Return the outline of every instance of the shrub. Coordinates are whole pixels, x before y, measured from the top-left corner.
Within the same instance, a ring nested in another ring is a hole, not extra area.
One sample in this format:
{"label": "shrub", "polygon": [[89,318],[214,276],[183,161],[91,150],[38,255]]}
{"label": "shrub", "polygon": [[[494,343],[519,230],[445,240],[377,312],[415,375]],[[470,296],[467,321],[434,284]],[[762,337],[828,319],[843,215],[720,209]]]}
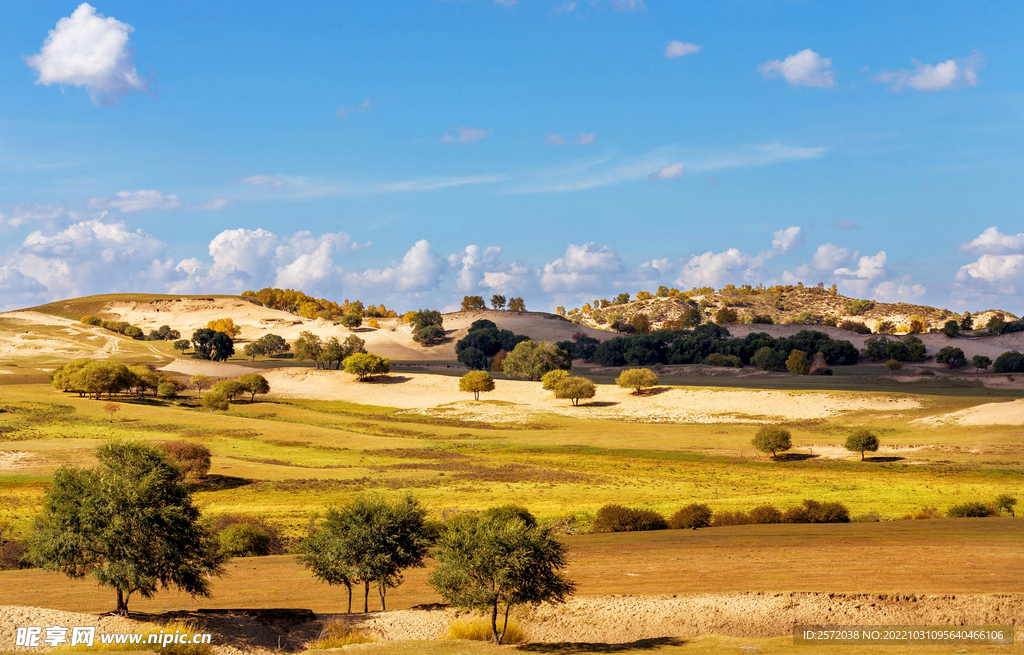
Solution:
{"label": "shrub", "polygon": [[778,452],[783,452],[792,448],[791,433],[787,430],[778,426],[762,426],[758,431],[752,441],[752,445],[760,452],[771,453],[772,457],[776,457]]}
{"label": "shrub", "polygon": [[570,399],[573,406],[578,406],[581,399],[586,399],[593,398],[596,394],[596,386],[594,382],[586,378],[575,376],[569,376],[559,381],[554,388],[555,397],[561,399]]}
{"label": "shrub", "polygon": [[826,502],[822,503],[812,500],[804,500],[802,505],[787,509],[782,516],[782,522],[787,523],[850,523],[849,510],[842,504],[837,502]]}
{"label": "shrub", "polygon": [[259,517],[233,514],[226,514],[215,517],[211,522],[211,529],[216,535],[223,551],[226,540],[231,546],[244,545],[245,540],[250,540],[256,548],[242,549],[240,553],[226,553],[230,556],[244,557],[247,550],[259,555],[274,555],[286,553],[287,547],[286,540],[278,526]]}
{"label": "shrub", "polygon": [[[493,641],[491,625],[489,619],[482,617],[459,619],[450,624],[447,634],[447,638],[453,640]],[[527,641],[524,631],[512,618],[508,619],[507,628],[503,617],[498,618],[498,632],[504,632],[503,644],[521,644]]]}
{"label": "shrub", "polygon": [[826,366],[821,366],[823,367],[812,368],[809,375],[816,376],[833,376],[833,369]]}
{"label": "shrub", "polygon": [[651,510],[634,509],[615,504],[610,504],[602,507],[598,510],[592,529],[593,532],[613,532],[646,531],[668,529],[668,524],[660,514]]}
{"label": "shrub", "polygon": [[810,363],[806,352],[793,349],[785,363],[787,369],[791,374],[800,375],[808,375],[810,372]]}
{"label": "shrub", "polygon": [[173,399],[177,397],[178,393],[178,389],[175,384],[168,382],[161,382],[157,388],[157,394],[161,397],[167,399]]}
{"label": "shrub", "polygon": [[655,373],[649,369],[645,368],[635,368],[622,371],[616,380],[616,384],[621,388],[634,390],[635,394],[639,396],[643,389],[653,387],[659,383],[658,379]]}
{"label": "shrub", "polygon": [[881,518],[877,511],[871,509],[870,511],[851,517],[851,522],[858,523],[867,523],[880,522]]}
{"label": "shrub", "polygon": [[715,317],[715,322],[720,325],[725,325],[736,324],[739,320],[737,312],[732,309],[723,307],[716,312]]}
{"label": "shrub", "polygon": [[908,515],[908,517],[917,520],[926,520],[938,518],[941,518],[941,514],[935,507],[926,507],[919,510],[915,515]]}
{"label": "shrub", "polygon": [[220,553],[226,557],[252,557],[269,555],[271,550],[271,536],[267,531],[256,525],[245,523],[236,523],[221,531],[218,536]]}
{"label": "shrub", "polygon": [[742,362],[739,356],[735,355],[724,355],[720,353],[713,353],[707,357],[700,363],[707,365],[722,367],[730,367],[739,368],[742,366]]}
{"label": "shrub", "polygon": [[765,504],[751,509],[748,514],[749,523],[756,524],[774,524],[781,523],[783,516],[781,511],[771,505]]}
{"label": "shrub", "polygon": [[189,441],[181,440],[162,443],[161,448],[167,456],[169,460],[177,466],[180,472],[180,479],[193,483],[201,481],[208,474],[211,464],[211,452],[205,445]]}
{"label": "shrub", "polygon": [[952,506],[947,512],[947,516],[951,518],[983,517],[998,516],[998,510],[994,507],[978,501],[974,501]]}
{"label": "shrub", "polygon": [[844,320],[838,324],[838,327],[842,329],[860,334],[871,334],[871,330],[865,323],[849,320]]}
{"label": "shrub", "polygon": [[413,340],[423,346],[431,346],[439,344],[443,342],[445,338],[445,332],[442,327],[435,325],[425,325],[425,326],[414,328],[412,335]]}
{"label": "shrub", "polygon": [[221,394],[216,392],[211,392],[203,396],[200,404],[205,409],[211,412],[214,411],[225,411],[229,409],[229,403],[227,398]]}
{"label": "shrub", "polygon": [[27,549],[22,542],[15,540],[9,540],[0,544],[0,571],[5,570],[12,570],[30,567],[29,563],[25,560],[25,556]]}
{"label": "shrub", "polygon": [[1012,516],[1015,516],[1014,508],[1017,503],[1017,498],[1006,494],[1001,494],[995,501],[995,509],[1000,512],[1005,511]]}
{"label": "shrub", "polygon": [[871,309],[874,305],[873,301],[862,299],[848,301],[844,308],[844,313],[848,315],[862,315]]}
{"label": "shrub", "polygon": [[325,625],[317,639],[304,645],[307,650],[323,650],[341,648],[349,645],[373,642],[374,638],[352,627],[345,622],[336,620]]}
{"label": "shrub", "polygon": [[860,452],[862,461],[864,461],[864,451],[876,452],[879,448],[879,441],[876,435],[865,428],[857,428],[850,434],[845,443],[845,448],[851,452]]}
{"label": "shrub", "polygon": [[1024,372],[1024,355],[1017,351],[1009,351],[1003,353],[996,358],[993,367],[994,373],[1015,373]]}
{"label": "shrub", "polygon": [[102,320],[95,316],[91,315],[86,315],[79,320],[84,324],[92,326],[99,326],[102,324]]}
{"label": "shrub", "polygon": [[737,525],[744,525],[752,523],[749,516],[745,511],[719,511],[714,514],[712,525],[714,527],[721,527]]}
{"label": "shrub", "polygon": [[669,527],[675,529],[695,529],[707,527],[711,526],[712,511],[708,505],[700,503],[692,503],[682,508],[676,512],[669,518],[668,523]]}
{"label": "shrub", "polygon": [[569,377],[569,373],[562,369],[556,369],[547,372],[541,377],[542,387],[545,390],[553,391],[559,382]]}

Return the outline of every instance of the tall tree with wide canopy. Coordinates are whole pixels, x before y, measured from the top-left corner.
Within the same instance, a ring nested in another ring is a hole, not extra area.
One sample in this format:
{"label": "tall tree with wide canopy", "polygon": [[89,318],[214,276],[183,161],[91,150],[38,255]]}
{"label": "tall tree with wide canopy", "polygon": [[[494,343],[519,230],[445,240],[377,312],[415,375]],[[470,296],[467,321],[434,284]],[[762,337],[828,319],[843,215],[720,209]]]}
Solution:
{"label": "tall tree with wide canopy", "polygon": [[29,557],[34,564],[49,571],[61,572],[73,578],[92,576],[100,585],[115,588],[117,596],[116,612],[127,616],[129,598],[136,592],[148,599],[160,588],[176,588],[196,596],[209,596],[210,575],[219,575],[222,561],[213,538],[201,521],[199,511],[193,503],[188,486],[179,479],[179,471],[159,449],[136,441],[109,441],[98,450],[99,464],[94,468],[62,467],[55,472],[53,486],[45,498],[42,514],[38,517],[30,540]]}

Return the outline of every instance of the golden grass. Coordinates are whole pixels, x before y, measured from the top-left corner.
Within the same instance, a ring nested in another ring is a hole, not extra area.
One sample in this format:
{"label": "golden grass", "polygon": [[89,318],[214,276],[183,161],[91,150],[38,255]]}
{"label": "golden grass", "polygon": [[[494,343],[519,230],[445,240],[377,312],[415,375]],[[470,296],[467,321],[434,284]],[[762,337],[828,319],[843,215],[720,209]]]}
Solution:
{"label": "golden grass", "polygon": [[[447,638],[453,640],[493,641],[493,633],[490,619],[486,617],[462,618],[451,623],[448,629]],[[504,630],[503,644],[509,645],[526,643],[527,639],[525,633],[515,620],[510,617],[506,625],[504,617],[499,617],[497,624],[497,629],[500,635]]]}
{"label": "golden grass", "polygon": [[325,625],[317,639],[306,644],[306,648],[312,650],[323,650],[339,648],[350,645],[368,643],[375,641],[372,637],[350,626],[342,621],[334,621]]}

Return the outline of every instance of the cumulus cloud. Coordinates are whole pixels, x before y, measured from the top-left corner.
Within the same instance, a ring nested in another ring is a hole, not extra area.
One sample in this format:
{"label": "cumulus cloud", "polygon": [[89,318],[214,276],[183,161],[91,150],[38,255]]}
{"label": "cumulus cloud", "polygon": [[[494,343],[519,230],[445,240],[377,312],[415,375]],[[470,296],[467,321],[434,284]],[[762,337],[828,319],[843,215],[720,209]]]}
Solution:
{"label": "cumulus cloud", "polygon": [[488,136],[489,131],[480,129],[465,127],[460,127],[457,134],[447,133],[439,140],[444,143],[455,143],[463,145],[469,144],[483,139]]}
{"label": "cumulus cloud", "polygon": [[764,260],[763,256],[752,256],[734,247],[721,252],[708,251],[700,255],[694,255],[683,265],[681,273],[675,283],[684,288],[710,286],[717,287],[727,283],[752,282],[762,272]]}
{"label": "cumulus cloud", "polygon": [[891,276],[891,272],[887,267],[887,256],[885,251],[880,251],[875,255],[868,255],[862,256],[856,261],[857,267],[842,267],[835,270],[834,274],[842,283],[848,295],[866,296],[871,294],[871,289]]}
{"label": "cumulus cloud", "polygon": [[904,276],[897,280],[888,280],[880,283],[874,288],[872,296],[879,301],[888,302],[906,302],[918,299],[925,295],[927,290],[925,286],[912,283],[909,276]]}
{"label": "cumulus cloud", "polygon": [[913,60],[914,68],[910,70],[884,71],[874,76],[876,81],[888,84],[893,91],[899,91],[905,88],[927,92],[976,86],[978,82],[978,70],[986,63],[983,54],[976,51],[964,59],[951,59],[935,64],[928,64]]}
{"label": "cumulus cloud", "polygon": [[997,255],[983,254],[977,260],[963,266],[958,270],[955,280],[958,285],[969,286],[1002,294],[1015,295],[1024,281],[1024,254]]}
{"label": "cumulus cloud", "polygon": [[678,162],[674,162],[663,167],[657,171],[650,174],[647,178],[651,181],[667,180],[682,177],[685,175],[686,170],[684,165]]}
{"label": "cumulus cloud", "polygon": [[681,41],[677,41],[673,40],[668,42],[664,50],[664,57],[669,59],[682,57],[691,54],[696,53],[702,50],[703,46]]}
{"label": "cumulus cloud", "polygon": [[797,226],[792,226],[780,230],[773,233],[772,249],[780,254],[787,254],[802,245],[803,239],[803,229]]}
{"label": "cumulus cloud", "polygon": [[396,291],[404,293],[416,293],[430,291],[437,287],[446,269],[446,260],[433,251],[428,241],[424,239],[417,242],[405,255],[402,260],[382,269],[370,269],[350,274],[347,280],[355,286],[383,291]]}
{"label": "cumulus cloud", "polygon": [[54,84],[86,88],[94,104],[104,104],[115,100],[117,96],[126,94],[133,90],[149,91],[154,80],[139,75],[134,65],[134,53],[128,36],[135,30],[131,25],[100,14],[89,3],[82,3],[70,16],[59,19],[54,29],[50,30],[39,53],[25,58],[26,63],[39,74],[35,83],[48,86]]}
{"label": "cumulus cloud", "polygon": [[125,213],[154,210],[155,211],[164,211],[176,209],[182,205],[176,195],[166,195],[156,190],[140,190],[138,191],[121,191],[108,198],[92,198],[88,200],[87,207],[94,209],[115,209]]}
{"label": "cumulus cloud", "polygon": [[760,65],[757,70],[767,79],[781,77],[794,86],[829,88],[835,87],[834,72],[831,68],[832,60],[826,57],[822,57],[816,52],[809,48],[789,56],[782,60],[771,60]]}
{"label": "cumulus cloud", "polygon": [[464,294],[483,290],[505,293],[520,293],[536,282],[537,270],[528,264],[519,261],[506,264],[499,259],[503,249],[498,246],[481,247],[477,245],[469,245],[461,252],[449,256],[449,266],[458,271],[456,288]]}
{"label": "cumulus cloud", "polygon": [[622,268],[621,260],[611,247],[588,242],[581,245],[570,244],[562,257],[544,265],[540,278],[541,287],[546,292],[557,293],[588,290],[588,289],[599,290],[604,276],[620,272]]}
{"label": "cumulus cloud", "polygon": [[1018,253],[1024,252],[1024,233],[1015,234],[1003,234],[998,227],[993,226],[985,229],[978,237],[971,241],[961,244],[958,249],[964,252],[975,254],[991,254],[996,255]]}
{"label": "cumulus cloud", "polygon": [[821,272],[827,271],[831,272],[847,266],[854,261],[859,254],[851,248],[841,247],[830,242],[819,245],[809,262],[811,268],[816,271]]}

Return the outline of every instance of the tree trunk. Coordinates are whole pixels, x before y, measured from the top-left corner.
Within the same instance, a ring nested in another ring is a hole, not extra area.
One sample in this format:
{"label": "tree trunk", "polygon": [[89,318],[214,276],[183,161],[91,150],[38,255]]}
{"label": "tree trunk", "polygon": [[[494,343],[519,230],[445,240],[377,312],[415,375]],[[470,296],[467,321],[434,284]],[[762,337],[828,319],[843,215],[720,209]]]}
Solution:
{"label": "tree trunk", "polygon": [[496,598],[492,608],[491,618],[492,632],[494,640],[497,645],[501,645],[501,638],[500,638],[496,627],[496,623],[498,610],[498,602]]}
{"label": "tree trunk", "polygon": [[369,581],[364,581],[364,613],[368,613],[368,605],[369,585],[370,585]]}
{"label": "tree trunk", "polygon": [[127,599],[124,594],[123,590],[119,587],[117,590],[117,606],[114,613],[127,617],[128,615]]}
{"label": "tree trunk", "polygon": [[508,619],[511,602],[505,606],[506,608],[504,618],[504,623],[500,638],[500,641],[502,644],[507,630],[508,624]]}
{"label": "tree trunk", "polygon": [[863,462],[865,459],[864,451],[861,451],[862,459]]}
{"label": "tree trunk", "polygon": [[345,613],[351,614],[352,608],[352,587],[351,583],[346,584],[348,595],[348,599],[347,612]]}
{"label": "tree trunk", "polygon": [[386,589],[383,583],[378,586],[381,605],[381,612],[386,611],[385,599],[386,595]]}

